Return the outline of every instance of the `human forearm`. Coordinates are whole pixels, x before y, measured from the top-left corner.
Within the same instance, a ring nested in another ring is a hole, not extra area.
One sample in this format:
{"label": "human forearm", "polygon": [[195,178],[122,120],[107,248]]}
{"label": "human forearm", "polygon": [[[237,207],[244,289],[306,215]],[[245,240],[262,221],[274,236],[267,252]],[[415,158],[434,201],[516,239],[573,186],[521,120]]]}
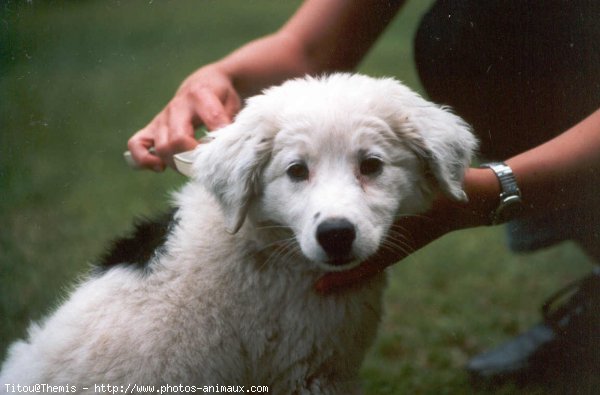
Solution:
{"label": "human forearm", "polygon": [[375,41],[388,25],[404,1],[396,1],[388,3],[377,0],[362,0],[349,2],[345,0],[307,0],[284,26],[274,34],[252,41],[215,64],[219,66],[231,77],[242,96],[249,96],[257,93],[264,87],[279,83],[285,79],[309,73],[317,74],[327,71],[353,70],[364,57]]}
{"label": "human forearm", "polygon": [[292,35],[281,32],[250,42],[214,64],[230,77],[238,93],[243,97],[248,97],[259,93],[263,88],[277,84],[289,78],[315,72],[314,68],[304,53],[301,43]]}
{"label": "human forearm", "polygon": [[598,199],[597,194],[600,177],[600,110],[597,110],[585,119],[557,137],[541,145],[506,161],[513,169],[523,195],[523,199],[529,212],[542,212],[546,210],[556,210],[575,205],[584,206],[589,203],[590,199]]}
{"label": "human forearm", "polygon": [[[597,199],[597,187],[600,183],[600,109],[557,137],[541,145],[506,160],[506,162],[512,169],[520,189],[525,208],[521,215],[536,215],[540,213],[577,206],[586,206],[591,199]],[[460,204],[462,209],[473,214],[452,219],[448,225],[448,229],[478,226],[488,224],[492,213],[497,205],[500,189],[498,180],[490,169],[471,168],[466,173],[464,187],[469,199],[469,203],[454,203],[456,209]],[[445,206],[452,203],[442,200],[436,204]]]}
{"label": "human forearm", "polygon": [[[553,211],[569,209],[575,207],[598,207],[598,185],[600,185],[600,109],[559,136],[541,145],[505,161],[512,169],[520,189],[524,206],[521,216],[538,215]],[[414,239],[414,248],[417,249],[445,234],[455,230],[492,224],[492,214],[499,204],[500,184],[492,170],[485,168],[469,168],[465,174],[464,188],[469,200],[465,202],[454,202],[443,196],[434,201],[431,209],[420,218],[414,226],[408,226]]]}

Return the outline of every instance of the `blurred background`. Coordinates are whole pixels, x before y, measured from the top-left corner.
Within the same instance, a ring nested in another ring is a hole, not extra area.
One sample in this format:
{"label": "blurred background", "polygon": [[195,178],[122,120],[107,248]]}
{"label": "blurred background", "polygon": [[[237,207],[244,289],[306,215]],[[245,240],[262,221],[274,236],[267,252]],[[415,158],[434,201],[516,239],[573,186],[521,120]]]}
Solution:
{"label": "blurred background", "polygon": [[[249,40],[274,31],[292,14],[300,1],[233,0],[207,1],[32,1],[0,1],[0,358],[4,357],[9,343],[25,335],[29,319],[39,319],[52,310],[75,282],[82,278],[111,239],[127,231],[134,217],[155,215],[168,207],[170,192],[182,185],[186,179],[170,170],[162,174],[130,170],[121,157],[129,137],[153,118],[169,100],[183,79],[196,68],[220,57]],[[506,250],[503,228],[467,230],[449,235],[391,268],[391,280],[386,296],[386,313],[379,336],[363,367],[362,376],[366,394],[547,393],[547,388],[472,389],[462,368],[469,357],[523,330],[539,319],[539,307],[551,292],[590,269],[586,257],[569,242],[535,254],[515,255]],[[410,1],[358,70],[366,74],[395,76],[416,90],[420,90],[412,59],[412,37],[419,18],[432,1]]]}

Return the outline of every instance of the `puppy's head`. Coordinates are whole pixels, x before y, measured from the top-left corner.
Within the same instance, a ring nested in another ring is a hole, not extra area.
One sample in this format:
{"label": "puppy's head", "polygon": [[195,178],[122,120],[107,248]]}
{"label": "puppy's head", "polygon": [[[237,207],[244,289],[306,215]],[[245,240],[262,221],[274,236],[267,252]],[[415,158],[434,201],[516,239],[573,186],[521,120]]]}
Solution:
{"label": "puppy's head", "polygon": [[271,222],[290,228],[304,256],[326,270],[345,270],[370,256],[379,248],[396,217],[424,212],[437,192],[441,192],[456,200],[466,200],[462,187],[463,175],[477,143],[465,123],[447,110],[428,102],[395,80],[345,74],[336,74],[328,77],[291,80],[250,99],[233,124],[215,133],[213,142],[198,146],[194,167],[195,178],[213,192],[222,207],[226,226],[230,232],[238,231],[250,211],[253,220]]}

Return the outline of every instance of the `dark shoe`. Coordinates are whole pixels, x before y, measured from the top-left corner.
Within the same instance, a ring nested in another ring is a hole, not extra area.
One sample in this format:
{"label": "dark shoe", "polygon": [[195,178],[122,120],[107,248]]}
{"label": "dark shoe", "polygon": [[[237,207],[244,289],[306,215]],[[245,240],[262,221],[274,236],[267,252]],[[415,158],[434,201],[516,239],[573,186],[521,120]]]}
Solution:
{"label": "dark shoe", "polygon": [[596,268],[592,274],[565,287],[550,298],[544,305],[542,309],[544,321],[513,339],[489,351],[476,356],[467,365],[467,370],[476,385],[496,385],[511,381],[521,384],[532,384],[541,382],[570,370],[600,376],[600,268]]}

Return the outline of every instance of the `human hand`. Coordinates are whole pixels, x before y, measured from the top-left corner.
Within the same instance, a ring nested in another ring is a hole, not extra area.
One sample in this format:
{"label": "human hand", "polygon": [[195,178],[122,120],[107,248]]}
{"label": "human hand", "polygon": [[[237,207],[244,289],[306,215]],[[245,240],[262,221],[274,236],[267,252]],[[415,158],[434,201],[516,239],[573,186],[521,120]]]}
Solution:
{"label": "human hand", "polygon": [[399,217],[392,226],[379,251],[373,256],[354,268],[346,271],[328,273],[321,277],[315,285],[315,290],[321,294],[327,294],[353,286],[360,283],[382,271],[389,266],[399,261],[433,241],[450,232],[456,230],[489,224],[488,209],[489,203],[486,199],[467,203],[457,202],[444,197],[440,197],[434,201],[430,210],[423,214]]}
{"label": "human hand", "polygon": [[442,224],[435,221],[434,213],[429,212],[421,215],[401,217],[393,224],[384,243],[378,252],[360,265],[347,271],[327,273],[319,279],[315,286],[317,293],[327,294],[356,285],[379,273],[389,266],[399,261],[449,231]]}
{"label": "human hand", "polygon": [[128,147],[135,162],[142,168],[151,169],[155,171],[162,171],[168,166],[174,167],[173,155],[180,152],[193,149],[198,143],[195,138],[193,131],[202,124],[209,130],[214,130],[229,124],[241,107],[241,100],[233,85],[231,78],[216,65],[208,65],[196,71],[185,80],[165,108],[145,127],[133,135],[128,142]]}

